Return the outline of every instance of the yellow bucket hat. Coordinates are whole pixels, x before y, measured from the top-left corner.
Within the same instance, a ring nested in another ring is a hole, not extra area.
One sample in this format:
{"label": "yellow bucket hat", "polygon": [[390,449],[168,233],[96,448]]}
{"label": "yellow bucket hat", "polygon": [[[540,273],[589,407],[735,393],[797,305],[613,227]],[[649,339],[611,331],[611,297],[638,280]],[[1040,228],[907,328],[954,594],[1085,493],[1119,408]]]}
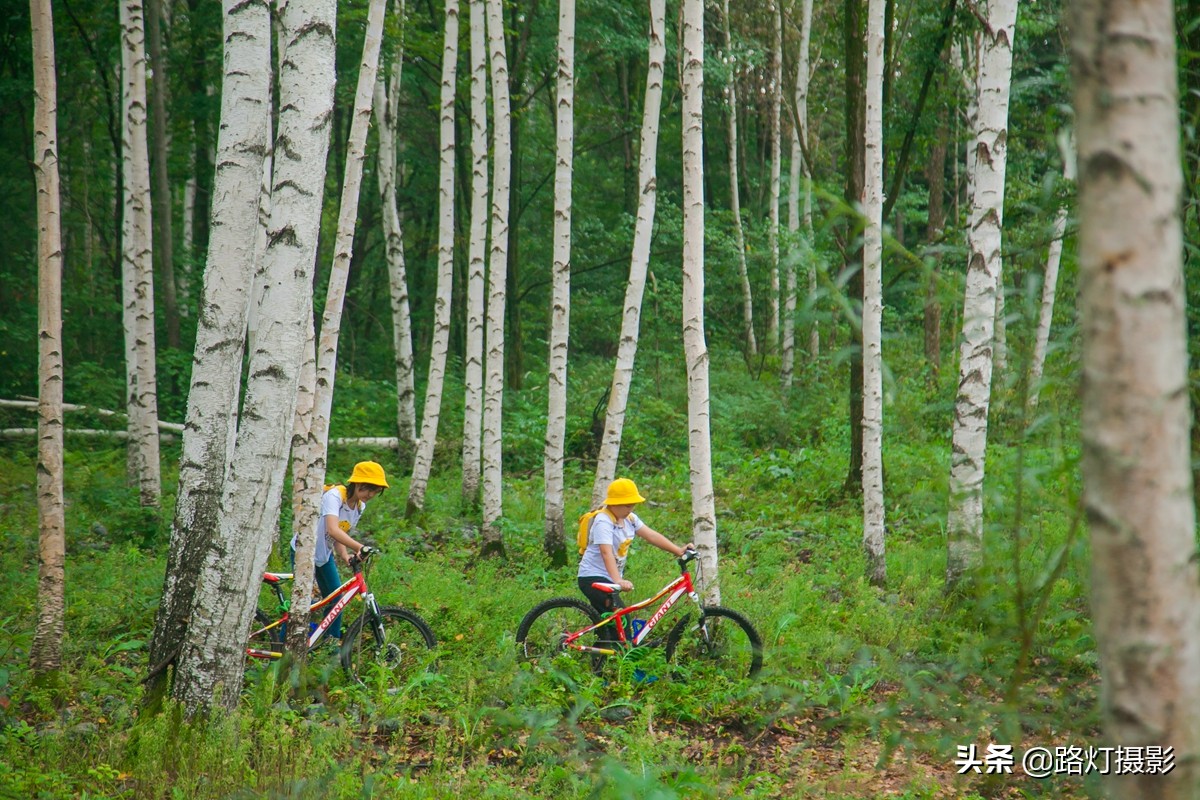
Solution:
{"label": "yellow bucket hat", "polygon": [[640,495],[634,482],[626,478],[619,478],[610,483],[604,503],[606,505],[630,505],[645,502],[645,498]]}
{"label": "yellow bucket hat", "polygon": [[389,486],[386,479],[383,467],[376,462],[370,461],[356,463],[348,482],[373,485],[385,488]]}

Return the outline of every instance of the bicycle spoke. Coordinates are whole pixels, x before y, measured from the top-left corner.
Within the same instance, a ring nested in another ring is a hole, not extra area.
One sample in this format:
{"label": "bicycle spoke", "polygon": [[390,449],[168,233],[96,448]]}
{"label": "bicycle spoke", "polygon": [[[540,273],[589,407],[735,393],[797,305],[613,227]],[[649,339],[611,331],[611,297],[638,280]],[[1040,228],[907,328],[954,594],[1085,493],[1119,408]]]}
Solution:
{"label": "bicycle spoke", "polygon": [[689,619],[675,627],[669,635],[666,656],[685,670],[711,671],[726,677],[749,677],[758,672],[762,662],[762,647],[760,638],[749,621],[736,612],[720,607],[706,608],[700,620]]}
{"label": "bicycle spoke", "polygon": [[[540,604],[529,612],[522,621],[517,631],[518,654],[521,659],[536,666],[547,665],[557,656],[565,652],[564,641],[569,633],[585,628],[599,620],[599,615],[588,605],[572,598],[554,598]],[[590,634],[580,643],[591,645],[596,643],[595,634]],[[604,656],[596,656],[595,661],[601,661]]]}

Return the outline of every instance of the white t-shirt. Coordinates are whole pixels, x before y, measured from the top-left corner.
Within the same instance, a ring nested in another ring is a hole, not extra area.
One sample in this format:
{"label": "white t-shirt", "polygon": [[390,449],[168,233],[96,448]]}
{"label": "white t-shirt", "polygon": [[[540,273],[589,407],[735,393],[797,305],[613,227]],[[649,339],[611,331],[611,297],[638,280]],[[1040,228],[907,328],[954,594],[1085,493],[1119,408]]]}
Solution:
{"label": "white t-shirt", "polygon": [[623,575],[629,549],[638,529],[644,525],[634,513],[630,513],[624,520],[615,524],[609,514],[601,512],[592,518],[588,545],[581,558],[577,575],[581,577],[608,576],[608,572],[599,548],[600,543],[612,546],[619,574]]}
{"label": "white t-shirt", "polygon": [[[357,508],[352,508],[345,503],[345,486],[336,485],[322,495],[320,513],[317,521],[314,565],[318,567],[328,562],[333,552],[334,542],[326,530],[325,516],[339,516],[339,527],[347,533],[355,528],[365,508],[366,502],[361,502]],[[296,546],[296,538],[294,535],[290,545],[294,550]]]}

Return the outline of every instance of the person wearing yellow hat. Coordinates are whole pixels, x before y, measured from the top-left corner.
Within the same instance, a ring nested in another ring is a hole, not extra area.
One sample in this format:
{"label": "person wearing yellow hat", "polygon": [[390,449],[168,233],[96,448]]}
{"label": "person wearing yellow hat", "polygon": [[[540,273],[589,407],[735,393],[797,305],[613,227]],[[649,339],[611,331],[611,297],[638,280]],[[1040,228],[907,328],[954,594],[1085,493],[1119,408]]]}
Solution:
{"label": "person wearing yellow hat", "polygon": [[[618,585],[625,591],[632,590],[632,583],[624,579],[623,575],[630,546],[635,537],[639,537],[658,548],[677,556],[695,547],[690,543],[682,547],[675,544],[665,536],[646,525],[633,511],[635,505],[646,502],[633,480],[619,477],[610,484],[602,508],[591,517],[587,534],[587,545],[582,554],[578,570],[578,586],[593,606],[604,615],[625,606],[619,592],[605,592],[592,587],[593,582],[610,582]],[[616,639],[616,632],[606,625],[600,632],[601,638],[609,640]]]}
{"label": "person wearing yellow hat", "polygon": [[[334,552],[344,561],[349,561],[350,550],[356,555],[364,546],[352,536],[368,501],[379,495],[388,485],[383,467],[372,460],[356,463],[347,483],[330,486],[322,496],[317,530],[314,560],[316,581],[323,597],[329,595],[341,585]],[[341,638],[340,614],[329,628],[330,635]],[[296,538],[294,535],[291,543],[293,570],[295,557]]]}

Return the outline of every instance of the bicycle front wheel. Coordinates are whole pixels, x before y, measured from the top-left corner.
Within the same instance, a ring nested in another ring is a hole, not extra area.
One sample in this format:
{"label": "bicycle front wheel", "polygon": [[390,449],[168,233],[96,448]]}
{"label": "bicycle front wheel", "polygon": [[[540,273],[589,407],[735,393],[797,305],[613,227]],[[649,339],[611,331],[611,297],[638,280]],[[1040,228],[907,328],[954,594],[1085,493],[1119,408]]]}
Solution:
{"label": "bicycle front wheel", "polygon": [[698,623],[690,625],[690,616],[675,625],[668,637],[666,648],[666,660],[692,668],[709,669],[727,676],[751,677],[761,669],[763,655],[761,639],[749,621],[739,613],[726,608],[713,606],[703,609]]}
{"label": "bicycle front wheel", "polygon": [[382,685],[389,690],[404,688],[414,676],[428,668],[434,658],[430,652],[436,645],[436,639],[428,624],[417,614],[401,607],[385,607],[379,609],[378,618],[367,609],[346,629],[340,654],[343,669],[351,680],[364,685]]}
{"label": "bicycle front wheel", "polygon": [[568,634],[590,626],[600,621],[600,614],[588,604],[573,598],[559,597],[542,602],[527,613],[519,625],[516,637],[519,658],[532,664],[548,663],[565,650],[564,642]]}

